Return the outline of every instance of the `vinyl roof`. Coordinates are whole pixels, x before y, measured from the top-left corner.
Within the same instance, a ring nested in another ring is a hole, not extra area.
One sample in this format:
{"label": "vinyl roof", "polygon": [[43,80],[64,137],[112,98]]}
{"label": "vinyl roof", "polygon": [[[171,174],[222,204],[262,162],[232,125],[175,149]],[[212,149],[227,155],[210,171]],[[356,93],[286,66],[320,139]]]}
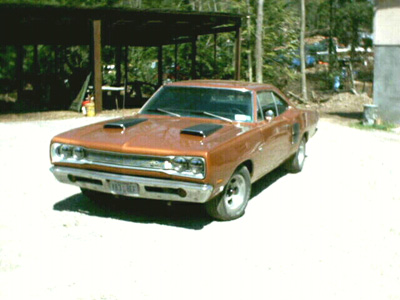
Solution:
{"label": "vinyl roof", "polygon": [[59,45],[88,45],[91,41],[91,20],[101,20],[102,34],[102,45],[156,46],[188,41],[197,35],[209,34],[234,31],[240,28],[242,16],[237,14],[194,12],[127,9],[121,8],[82,8],[62,7],[43,5],[9,4],[0,3],[0,45],[31,45],[36,44]]}

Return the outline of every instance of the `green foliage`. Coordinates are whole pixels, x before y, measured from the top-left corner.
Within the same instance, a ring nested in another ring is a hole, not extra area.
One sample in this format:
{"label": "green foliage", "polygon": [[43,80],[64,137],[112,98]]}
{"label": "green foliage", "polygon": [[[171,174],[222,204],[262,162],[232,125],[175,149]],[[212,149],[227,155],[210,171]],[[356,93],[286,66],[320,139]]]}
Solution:
{"label": "green foliage", "polygon": [[[264,81],[274,84],[282,88],[290,81],[297,80],[297,72],[290,67],[293,58],[298,56],[299,42],[299,6],[297,0],[269,0],[264,2],[263,71]],[[243,80],[249,80],[249,67],[248,53],[252,58],[251,67],[255,70],[254,61],[255,29],[257,1],[252,0],[80,0],[9,0],[13,3],[29,3],[81,7],[123,7],[147,9],[159,9],[191,11],[229,12],[249,15],[249,22],[244,16],[242,24],[242,57],[241,72]],[[329,34],[329,26],[333,24],[333,31],[341,43],[350,43],[356,46],[360,43],[359,31],[371,32],[373,7],[370,0],[307,0],[307,31],[312,34]],[[197,44],[197,76],[201,78],[215,78],[232,79],[234,71],[234,33],[217,34],[216,59],[214,61],[214,36],[199,36]],[[76,74],[86,74],[90,71],[89,56],[89,48],[85,46],[59,47],[39,45],[40,74],[52,74],[57,73],[55,59],[57,50],[64,63],[59,68],[64,78],[80,77]],[[129,81],[139,80],[155,84],[157,80],[157,48],[130,47],[128,58]],[[15,80],[15,71],[16,52],[13,46],[2,46],[0,50],[0,79]],[[189,79],[191,71],[191,44],[183,44],[178,47],[179,80]],[[103,47],[104,80],[106,84],[114,84],[116,80],[116,71],[110,67],[115,64],[115,47]],[[165,80],[176,80],[175,73],[174,45],[163,47]],[[32,73],[34,63],[32,46],[24,46],[24,73]],[[330,85],[335,74],[332,72],[321,79],[322,84]],[[330,24],[331,8],[333,12],[334,22]]]}
{"label": "green foliage", "polygon": [[0,48],[0,79],[4,79],[11,78],[15,75],[15,64],[17,55],[15,50],[14,47],[7,47],[3,46],[1,47]]}
{"label": "green foliage", "polygon": [[296,13],[291,7],[287,7],[287,1],[277,0],[266,1],[264,9],[267,13],[265,15],[264,38],[263,42],[264,52],[264,63],[263,74],[264,80],[282,88],[287,84],[287,82],[295,77],[294,71],[290,68],[292,60],[298,51],[299,47],[299,43],[298,39],[299,35],[299,22]]}
{"label": "green foliage", "polygon": [[398,125],[391,123],[386,123],[369,125],[365,125],[361,122],[356,123],[352,124],[351,123],[351,127],[364,130],[379,130],[384,131],[391,132],[398,127]]}
{"label": "green foliage", "polygon": [[346,44],[350,44],[355,47],[360,45],[359,32],[362,31],[372,32],[373,7],[370,1],[363,0],[365,1],[342,1],[342,3],[337,10],[336,17],[336,22],[335,31],[337,36],[342,43]]}
{"label": "green foliage", "polygon": [[373,3],[369,0],[309,0],[307,4],[307,27],[308,31],[314,34],[318,34],[328,36],[332,25],[332,36],[338,38],[339,43],[347,45],[359,46],[361,41],[359,35],[360,32],[372,32],[373,10]]}

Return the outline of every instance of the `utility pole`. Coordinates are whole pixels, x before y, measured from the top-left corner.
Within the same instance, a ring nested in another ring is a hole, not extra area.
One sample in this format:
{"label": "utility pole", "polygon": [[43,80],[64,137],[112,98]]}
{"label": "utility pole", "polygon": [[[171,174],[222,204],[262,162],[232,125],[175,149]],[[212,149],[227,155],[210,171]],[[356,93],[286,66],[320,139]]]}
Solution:
{"label": "utility pole", "polygon": [[[250,20],[251,11],[250,0],[246,0],[247,12],[248,16],[247,17],[247,40],[249,45],[250,45],[251,37],[251,18]],[[253,82],[253,73],[252,58],[252,54],[251,47],[249,47],[247,55],[248,65],[248,78],[249,82]]]}
{"label": "utility pole", "polygon": [[301,20],[300,41],[300,50],[301,70],[302,90],[302,95],[304,102],[308,102],[307,90],[306,75],[306,65],[305,56],[306,58],[305,51],[305,40],[304,42],[305,30],[306,26],[305,25],[306,16],[305,5],[305,0],[301,0]]}
{"label": "utility pole", "polygon": [[262,45],[263,35],[263,8],[264,0],[258,0],[257,14],[256,29],[256,44],[255,50],[256,72],[256,80],[259,84],[263,82],[263,74],[262,70],[263,64],[263,49]]}

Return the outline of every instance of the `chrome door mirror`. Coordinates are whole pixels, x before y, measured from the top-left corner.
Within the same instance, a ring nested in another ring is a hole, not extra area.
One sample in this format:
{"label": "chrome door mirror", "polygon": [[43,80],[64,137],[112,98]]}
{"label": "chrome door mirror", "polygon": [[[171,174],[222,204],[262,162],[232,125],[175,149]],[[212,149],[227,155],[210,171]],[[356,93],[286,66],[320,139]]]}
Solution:
{"label": "chrome door mirror", "polygon": [[275,113],[273,112],[274,111],[269,109],[265,111],[265,120],[268,120],[266,121],[271,122],[274,117],[275,117]]}

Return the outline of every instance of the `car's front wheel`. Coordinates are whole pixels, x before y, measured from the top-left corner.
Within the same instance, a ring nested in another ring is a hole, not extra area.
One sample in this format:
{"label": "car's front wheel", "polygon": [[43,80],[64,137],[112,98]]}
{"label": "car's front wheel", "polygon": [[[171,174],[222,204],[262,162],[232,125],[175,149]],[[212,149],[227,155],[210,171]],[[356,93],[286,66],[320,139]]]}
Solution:
{"label": "car's front wheel", "polygon": [[248,170],[245,166],[243,166],[236,170],[228,182],[224,189],[222,193],[211,200],[205,204],[207,212],[210,216],[216,219],[224,221],[232,220],[236,219],[240,217],[244,214],[250,195],[251,187],[250,174]]}

